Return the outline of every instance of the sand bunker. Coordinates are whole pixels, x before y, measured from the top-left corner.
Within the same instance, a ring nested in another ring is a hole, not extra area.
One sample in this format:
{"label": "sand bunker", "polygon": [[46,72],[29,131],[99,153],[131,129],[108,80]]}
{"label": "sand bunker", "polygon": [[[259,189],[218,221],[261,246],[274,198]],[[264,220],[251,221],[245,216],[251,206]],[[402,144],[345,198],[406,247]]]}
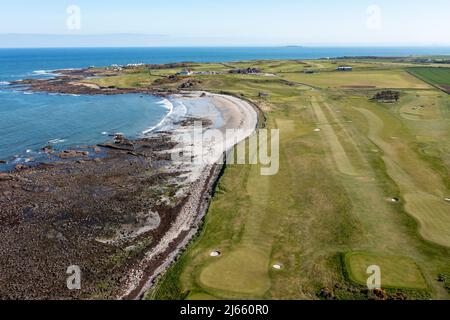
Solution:
{"label": "sand bunker", "polygon": [[315,131],[313,132],[320,132],[322,130],[318,128],[313,130]]}
{"label": "sand bunker", "polygon": [[214,251],[210,253],[210,256],[213,257],[217,257],[221,256],[221,252],[218,251]]}

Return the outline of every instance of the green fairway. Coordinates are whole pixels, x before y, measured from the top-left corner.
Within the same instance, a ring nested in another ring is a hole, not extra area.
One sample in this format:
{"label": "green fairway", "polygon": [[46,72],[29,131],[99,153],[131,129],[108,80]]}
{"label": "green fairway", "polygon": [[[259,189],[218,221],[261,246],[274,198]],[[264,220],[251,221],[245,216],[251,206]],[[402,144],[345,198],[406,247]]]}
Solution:
{"label": "green fairway", "polygon": [[[383,270],[384,283],[388,288],[408,289],[406,295],[411,299],[428,297],[442,299],[450,299],[443,283],[436,280],[439,274],[450,274],[450,204],[444,199],[450,195],[450,97],[407,72],[407,66],[386,61],[344,61],[356,69],[352,72],[333,72],[339,62],[324,60],[308,61],[261,61],[220,64],[195,64],[192,69],[198,71],[217,70],[224,74],[202,74],[190,76],[199,83],[192,89],[231,94],[251,101],[264,112],[267,128],[280,130],[280,170],[275,176],[260,176],[261,165],[228,165],[218,186],[200,234],[183,255],[148,294],[148,299],[321,299],[322,288],[331,288],[337,299],[368,299],[364,289],[366,276],[364,266],[368,263],[379,264]],[[150,76],[143,73],[117,76],[126,84],[151,82],[156,75],[167,76],[176,73],[175,69],[160,69]],[[397,102],[383,103],[372,100],[375,92],[386,88],[398,90],[401,98]],[[342,268],[341,258],[342,252],[357,252],[346,265],[352,278],[359,286],[348,280]],[[228,74],[227,70],[237,68],[261,68],[261,74]],[[305,67],[320,70],[315,74],[303,74]],[[174,81],[163,88],[176,88],[178,84]],[[210,255],[214,250],[222,254],[216,258]],[[274,264],[282,266],[280,270],[274,269]]]}
{"label": "green fairway", "polygon": [[450,94],[450,68],[444,68],[422,67],[417,67],[413,68],[408,68],[407,70],[419,78],[431,84],[440,88]]}
{"label": "green fairway", "polygon": [[360,284],[365,285],[370,274],[367,274],[368,267],[374,265],[380,267],[381,275],[381,284],[382,288],[395,288],[418,289],[427,289],[427,284],[423,277],[421,272],[415,262],[409,258],[398,256],[388,256],[380,254],[361,252],[352,252],[345,255],[345,263],[350,279]]}

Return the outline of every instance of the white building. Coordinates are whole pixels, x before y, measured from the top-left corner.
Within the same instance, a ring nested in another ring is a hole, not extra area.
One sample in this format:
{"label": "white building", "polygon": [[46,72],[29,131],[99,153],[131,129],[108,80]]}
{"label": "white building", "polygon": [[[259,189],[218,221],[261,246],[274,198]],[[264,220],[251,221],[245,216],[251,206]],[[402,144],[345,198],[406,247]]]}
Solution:
{"label": "white building", "polygon": [[193,71],[190,69],[186,69],[184,70],[179,73],[178,74],[178,75],[182,75],[186,76],[186,75],[188,76],[193,75]]}
{"label": "white building", "polygon": [[342,71],[352,71],[353,69],[353,67],[347,66],[340,66],[335,70]]}

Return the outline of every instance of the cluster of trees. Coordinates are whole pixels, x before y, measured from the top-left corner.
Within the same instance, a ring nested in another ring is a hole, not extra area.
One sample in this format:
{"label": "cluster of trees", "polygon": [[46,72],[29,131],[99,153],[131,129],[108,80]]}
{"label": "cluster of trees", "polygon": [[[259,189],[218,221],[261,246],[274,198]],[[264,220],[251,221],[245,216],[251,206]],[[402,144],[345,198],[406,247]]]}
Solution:
{"label": "cluster of trees", "polygon": [[400,98],[400,92],[396,91],[388,90],[384,91],[383,91],[376,93],[372,99],[373,100],[379,101],[382,102],[397,102]]}

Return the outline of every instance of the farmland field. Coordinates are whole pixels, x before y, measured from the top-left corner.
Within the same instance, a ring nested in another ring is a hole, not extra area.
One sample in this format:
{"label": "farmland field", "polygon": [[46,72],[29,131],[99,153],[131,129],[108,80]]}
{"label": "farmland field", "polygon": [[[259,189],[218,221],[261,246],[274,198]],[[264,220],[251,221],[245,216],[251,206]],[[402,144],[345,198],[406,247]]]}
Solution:
{"label": "farmland field", "polygon": [[355,88],[364,88],[381,89],[385,88],[398,89],[405,89],[409,88],[416,89],[426,89],[430,87],[429,85],[409,74],[403,70],[381,70],[359,71],[356,70],[351,72],[341,72],[335,71],[325,72],[321,72],[314,74],[307,74],[297,73],[285,74],[284,78],[290,81],[306,84],[321,88],[346,88],[350,89]]}
{"label": "farmland field", "polygon": [[417,67],[415,68],[409,68],[408,71],[413,74],[427,82],[431,84],[440,88],[450,94],[450,68],[443,68],[421,67]]}

